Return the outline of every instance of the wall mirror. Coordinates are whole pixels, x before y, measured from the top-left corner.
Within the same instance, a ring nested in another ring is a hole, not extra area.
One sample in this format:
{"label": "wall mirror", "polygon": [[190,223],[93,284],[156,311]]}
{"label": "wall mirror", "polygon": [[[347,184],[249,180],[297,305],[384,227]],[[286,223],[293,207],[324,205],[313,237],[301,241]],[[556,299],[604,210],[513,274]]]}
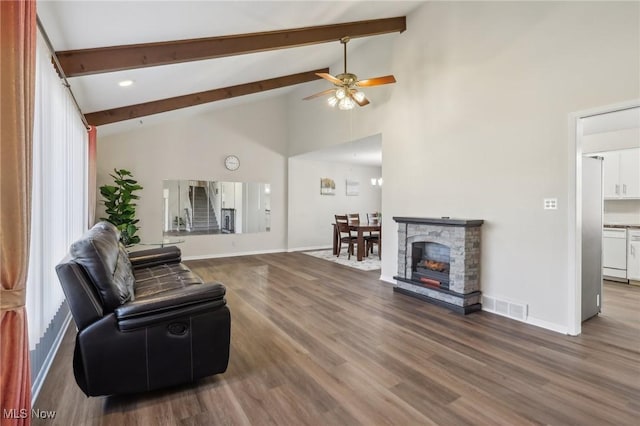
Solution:
{"label": "wall mirror", "polygon": [[270,205],[270,184],[266,183],[244,182],[232,182],[193,180],[163,180],[163,186],[164,236],[178,236],[212,234],[230,234],[264,232],[270,231],[271,212]]}

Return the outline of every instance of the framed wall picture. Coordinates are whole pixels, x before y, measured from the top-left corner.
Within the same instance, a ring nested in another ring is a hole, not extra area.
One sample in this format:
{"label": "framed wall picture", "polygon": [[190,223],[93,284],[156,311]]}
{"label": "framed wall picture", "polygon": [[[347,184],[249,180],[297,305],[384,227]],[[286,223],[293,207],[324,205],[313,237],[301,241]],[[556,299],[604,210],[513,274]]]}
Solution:
{"label": "framed wall picture", "polygon": [[321,182],[320,193],[322,195],[335,195],[335,183],[333,179],[327,178],[321,178]]}
{"label": "framed wall picture", "polygon": [[359,194],[359,182],[355,180],[347,179],[346,182],[346,195],[349,196],[358,196]]}

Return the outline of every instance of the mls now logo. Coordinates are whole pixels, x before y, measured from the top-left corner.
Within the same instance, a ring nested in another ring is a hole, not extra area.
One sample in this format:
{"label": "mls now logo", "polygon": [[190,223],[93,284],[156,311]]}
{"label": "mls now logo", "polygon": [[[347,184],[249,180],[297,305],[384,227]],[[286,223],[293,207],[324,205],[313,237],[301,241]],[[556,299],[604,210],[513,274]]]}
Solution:
{"label": "mls now logo", "polygon": [[26,409],[15,409],[3,409],[2,417],[6,419],[25,419],[31,415],[31,418],[46,419],[54,419],[56,415],[56,411],[52,411],[36,409],[33,409],[30,411]]}
{"label": "mls now logo", "polygon": [[31,416],[32,418],[45,419],[54,419],[56,415],[56,411],[43,410],[37,409],[32,409],[31,412]]}
{"label": "mls now logo", "polygon": [[17,409],[13,408],[15,409],[3,409],[3,418],[8,419],[24,419],[28,417],[29,411],[26,409]]}

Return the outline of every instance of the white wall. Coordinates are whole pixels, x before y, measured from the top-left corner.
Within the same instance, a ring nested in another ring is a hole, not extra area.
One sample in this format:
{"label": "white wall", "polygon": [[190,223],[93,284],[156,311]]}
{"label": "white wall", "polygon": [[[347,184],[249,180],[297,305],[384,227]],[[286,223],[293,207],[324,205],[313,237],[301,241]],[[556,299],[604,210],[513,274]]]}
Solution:
{"label": "white wall", "polygon": [[640,200],[605,200],[604,205],[604,224],[617,224],[640,225]]}
{"label": "white wall", "polygon": [[[370,179],[381,175],[381,167],[356,166],[344,163],[313,161],[294,157],[289,159],[289,198],[288,205],[289,217],[288,246],[290,251],[317,248],[326,248],[332,246],[332,233],[333,229],[331,224],[335,222],[334,215],[339,214],[360,213],[361,221],[366,222],[366,213],[381,211],[381,192],[385,187],[371,186]],[[332,178],[336,184],[335,195],[320,195],[320,178]],[[354,180],[359,182],[360,196],[346,196],[346,179]]]}
{"label": "white wall", "polygon": [[[383,277],[392,277],[396,272],[397,241],[392,216],[453,217],[484,219],[481,286],[484,294],[529,304],[528,322],[563,332],[568,331],[568,293],[574,277],[568,269],[570,165],[574,155],[568,133],[569,113],[640,97],[639,3],[585,2],[429,2],[407,18],[407,31],[396,37],[372,42],[350,56],[351,72],[379,75],[386,64],[399,81],[391,88],[366,89],[373,104],[336,120],[351,120],[351,124],[328,125],[340,113],[319,104],[302,104],[297,100],[312,89],[301,90],[290,97],[290,115],[297,126],[290,129],[290,145],[296,149],[314,149],[327,140],[342,141],[382,131],[384,192],[382,196],[383,226]],[[543,211],[543,198],[558,197],[559,210]],[[391,57],[384,53],[391,42]]]}
{"label": "white wall", "polygon": [[600,114],[594,115],[581,119],[582,134],[581,141],[582,149],[583,153],[589,153],[640,147],[640,107],[636,107]]}
{"label": "white wall", "polygon": [[591,153],[640,147],[640,128],[632,128],[630,129],[623,129],[609,132],[605,132],[582,136],[583,154]]}
{"label": "white wall", "polygon": [[[108,174],[113,168],[129,169],[144,188],[140,193],[141,198],[138,203],[138,213],[141,228],[140,235],[143,241],[160,241],[162,237],[163,211],[162,187],[164,179],[216,180],[230,182],[262,182],[271,184],[271,232],[231,235],[203,235],[186,237],[187,241],[180,246],[185,257],[202,257],[268,251],[281,251],[286,249],[286,184],[286,112],[283,98],[277,98],[241,106],[179,119],[125,133],[103,137],[98,132],[98,186],[110,181]],[[241,167],[233,173],[224,168],[223,159],[230,154],[236,154],[241,160]],[[104,208],[100,203],[97,210],[102,214]]]}

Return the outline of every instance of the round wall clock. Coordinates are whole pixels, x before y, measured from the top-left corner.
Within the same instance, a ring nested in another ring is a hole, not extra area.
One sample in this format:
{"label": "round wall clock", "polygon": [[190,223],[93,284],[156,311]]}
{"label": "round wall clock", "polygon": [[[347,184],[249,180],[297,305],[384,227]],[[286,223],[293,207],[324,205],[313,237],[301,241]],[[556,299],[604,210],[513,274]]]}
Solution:
{"label": "round wall clock", "polygon": [[240,162],[238,157],[234,155],[230,155],[225,158],[224,163],[225,167],[230,171],[234,171],[238,169],[240,165]]}

